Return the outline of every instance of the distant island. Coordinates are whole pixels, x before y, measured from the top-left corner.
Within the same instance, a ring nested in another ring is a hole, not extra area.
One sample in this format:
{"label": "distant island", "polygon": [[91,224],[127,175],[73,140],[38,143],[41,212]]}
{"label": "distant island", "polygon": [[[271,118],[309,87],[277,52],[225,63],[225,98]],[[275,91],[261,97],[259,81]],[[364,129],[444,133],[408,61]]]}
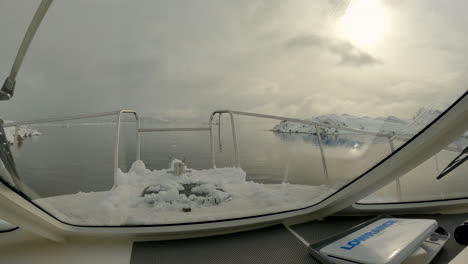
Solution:
{"label": "distant island", "polygon": [[[26,125],[24,126],[20,126],[18,132],[18,142],[22,142],[24,139],[29,137],[41,135],[41,131],[40,133],[35,127]],[[12,144],[14,143],[15,127],[4,127],[5,135],[9,143]],[[14,121],[7,121],[6,119],[5,124],[9,123]]]}
{"label": "distant island", "polygon": [[[356,129],[369,132],[393,135],[399,135],[405,137],[411,137],[431,122],[443,112],[421,108],[411,119],[401,119],[395,116],[379,117],[361,117],[345,114],[339,115],[333,114],[327,115],[323,115],[306,119],[305,120],[318,123],[327,124],[340,127]],[[317,134],[315,125],[299,123],[290,121],[282,121],[272,128],[272,132],[283,133]],[[320,126],[320,135],[329,135],[333,136],[346,135],[356,135],[357,133],[339,129]],[[453,146],[462,147],[468,143],[468,132],[451,144]]]}

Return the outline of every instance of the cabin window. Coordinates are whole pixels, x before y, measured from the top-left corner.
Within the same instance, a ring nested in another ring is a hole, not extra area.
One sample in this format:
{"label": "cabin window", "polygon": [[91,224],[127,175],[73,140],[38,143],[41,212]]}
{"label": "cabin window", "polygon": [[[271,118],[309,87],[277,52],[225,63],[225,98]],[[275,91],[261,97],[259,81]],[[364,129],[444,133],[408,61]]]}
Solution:
{"label": "cabin window", "polygon": [[467,132],[433,156],[417,167],[395,181],[362,200],[358,202],[359,204],[400,203],[442,201],[447,200],[466,199],[468,195],[466,188],[468,181],[467,173],[468,169],[468,163],[463,163],[446,175],[439,179],[436,179],[441,173],[456,157],[460,155],[468,145],[468,132]]}
{"label": "cabin window", "polygon": [[[145,226],[199,223],[255,217],[305,209],[320,203],[374,167],[430,124],[466,92],[467,31],[464,1],[454,1],[440,9],[440,3],[371,1],[173,1],[82,0],[53,2],[28,51],[18,76],[14,97],[8,102],[0,102],[0,117],[4,120],[1,150],[3,164],[0,168],[1,181],[62,222],[80,226]],[[439,182],[433,181],[436,173],[456,153],[443,150],[437,156],[401,178],[402,201],[463,196],[466,166]],[[0,77],[7,76],[27,26],[37,6],[29,1],[3,1],[0,11]],[[457,187],[446,191],[438,189],[441,185]],[[368,199],[388,199],[378,193]],[[395,186],[386,187],[390,194]]]}

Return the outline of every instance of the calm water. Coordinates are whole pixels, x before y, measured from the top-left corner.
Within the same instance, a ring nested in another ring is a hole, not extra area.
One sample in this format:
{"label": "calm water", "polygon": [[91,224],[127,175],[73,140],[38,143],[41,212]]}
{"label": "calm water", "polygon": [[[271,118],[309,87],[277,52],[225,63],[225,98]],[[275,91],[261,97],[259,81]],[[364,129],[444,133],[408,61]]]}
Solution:
{"label": "calm water", "polygon": [[[274,133],[269,131],[276,122],[266,122],[260,123],[241,118],[237,120],[241,166],[247,173],[249,180],[265,183],[279,183],[284,181],[292,183],[316,185],[331,183],[342,183],[344,178],[355,177],[364,172],[374,164],[390,153],[390,148],[386,139],[363,136],[354,136],[326,137],[322,138],[329,175],[329,180],[325,177],[316,135]],[[113,184],[113,159],[115,136],[115,124],[94,124],[63,126],[59,124],[38,126],[42,136],[27,139],[15,152],[18,170],[23,181],[41,197],[82,192],[109,190]],[[162,169],[168,167],[171,158],[185,159],[187,166],[196,169],[207,169],[211,167],[211,158],[208,131],[197,132],[162,132],[142,134],[141,158],[149,169]],[[466,191],[464,186],[468,183],[465,166],[452,176],[448,176],[442,181],[435,181],[436,171],[442,169],[456,153],[439,153],[437,167],[435,160],[430,160],[409,175],[402,178],[403,198],[408,200],[459,196],[464,195]],[[217,133],[215,133],[217,167],[234,166],[234,156],[231,129],[227,121],[221,125],[221,149]],[[122,130],[119,167],[126,172],[135,159],[136,146],[135,127],[134,123],[125,123]],[[395,196],[395,186],[390,185],[379,193],[391,199]],[[190,124],[145,124],[141,127],[171,127],[190,126]]]}

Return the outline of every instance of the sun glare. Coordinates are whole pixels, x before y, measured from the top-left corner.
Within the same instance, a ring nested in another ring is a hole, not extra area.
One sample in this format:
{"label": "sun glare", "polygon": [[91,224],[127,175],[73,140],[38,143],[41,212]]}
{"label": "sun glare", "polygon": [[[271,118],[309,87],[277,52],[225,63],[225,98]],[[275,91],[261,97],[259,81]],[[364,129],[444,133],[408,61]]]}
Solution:
{"label": "sun glare", "polygon": [[354,44],[361,46],[370,46],[375,44],[381,40],[388,27],[388,19],[384,8],[379,0],[353,0],[350,4],[345,13],[338,23],[338,28],[339,34]]}

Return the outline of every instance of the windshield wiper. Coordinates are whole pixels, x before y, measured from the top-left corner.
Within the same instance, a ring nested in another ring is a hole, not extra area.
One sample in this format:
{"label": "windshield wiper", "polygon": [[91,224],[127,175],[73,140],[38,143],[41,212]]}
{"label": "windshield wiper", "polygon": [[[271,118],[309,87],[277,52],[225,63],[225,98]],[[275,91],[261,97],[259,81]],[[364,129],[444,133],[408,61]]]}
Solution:
{"label": "windshield wiper", "polygon": [[16,77],[20,68],[27,51],[34,36],[41,22],[53,0],[42,0],[28,28],[17,54],[11,70],[2,87],[0,91],[0,101],[5,101],[10,99],[13,95],[16,82]]}
{"label": "windshield wiper", "polygon": [[468,160],[468,145],[455,159],[451,161],[443,171],[438,175],[436,179],[439,180],[446,175],[458,167],[466,161]]}

